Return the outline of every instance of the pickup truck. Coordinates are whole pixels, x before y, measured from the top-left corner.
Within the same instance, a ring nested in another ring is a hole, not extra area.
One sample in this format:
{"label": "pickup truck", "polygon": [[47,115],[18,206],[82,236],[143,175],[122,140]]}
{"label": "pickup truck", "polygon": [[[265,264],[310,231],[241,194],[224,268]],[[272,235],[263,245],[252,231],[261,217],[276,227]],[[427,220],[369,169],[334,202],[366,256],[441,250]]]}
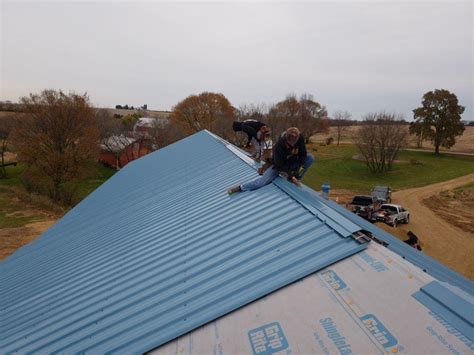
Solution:
{"label": "pickup truck", "polygon": [[376,222],[381,221],[394,227],[395,227],[400,223],[405,223],[405,224],[409,223],[410,216],[408,211],[400,205],[390,204],[383,204],[377,212],[372,215],[372,220]]}
{"label": "pickup truck", "polygon": [[375,197],[382,203],[391,203],[391,195],[392,191],[390,187],[391,186],[375,186],[371,192],[371,196]]}
{"label": "pickup truck", "polygon": [[377,198],[373,196],[363,195],[355,195],[352,200],[347,206],[351,211],[361,217],[366,219],[371,220],[374,213],[380,209],[380,203]]}

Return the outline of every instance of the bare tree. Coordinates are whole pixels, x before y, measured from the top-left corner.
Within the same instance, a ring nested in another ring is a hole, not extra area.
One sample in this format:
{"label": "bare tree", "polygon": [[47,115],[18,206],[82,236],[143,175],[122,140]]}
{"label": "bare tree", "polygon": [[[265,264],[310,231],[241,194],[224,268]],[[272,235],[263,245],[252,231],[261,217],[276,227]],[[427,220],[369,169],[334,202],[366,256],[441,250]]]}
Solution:
{"label": "bare tree", "polygon": [[244,104],[240,106],[236,111],[235,115],[237,120],[240,121],[251,119],[262,121],[265,120],[265,116],[268,111],[267,106],[263,103],[258,104]]}
{"label": "bare tree", "polygon": [[336,127],[337,143],[338,146],[340,143],[341,136],[347,131],[349,124],[350,126],[351,115],[349,112],[345,111],[336,111],[334,114],[333,120],[332,121],[332,125]]}
{"label": "bare tree", "polygon": [[185,137],[183,130],[176,122],[171,120],[162,118],[158,118],[153,121],[151,125],[147,131],[147,143],[150,150],[156,150],[160,149],[181,139]]}
{"label": "bare tree", "polygon": [[391,114],[382,112],[378,113],[371,113],[366,115],[362,124],[358,129],[357,133],[354,139],[355,143],[359,149],[366,163],[368,170],[373,173],[384,172],[390,170],[395,159],[400,149],[405,143],[408,132],[406,125],[402,125],[399,121],[402,117],[401,115]]}
{"label": "bare tree", "polygon": [[324,106],[315,101],[313,96],[309,94],[304,94],[298,99],[295,94],[290,94],[282,101],[271,107],[268,114],[268,119],[271,124],[273,130],[280,132],[280,133],[290,126],[298,127],[308,143],[311,136],[317,133],[326,131],[328,127],[327,116],[327,112]]}
{"label": "bare tree", "polygon": [[317,133],[326,132],[328,129],[328,117],[326,108],[319,103],[315,101],[313,95],[305,93],[301,95],[299,102],[299,119],[298,126],[300,130],[306,139],[306,143],[309,143],[310,137]]}
{"label": "bare tree", "polygon": [[[236,108],[235,117],[237,121],[253,120],[257,120],[266,124],[270,126],[267,120],[267,116],[268,108],[263,102],[259,104],[244,104],[240,106],[237,110]],[[244,132],[240,131],[238,132],[234,132],[234,136],[233,143],[239,146],[244,146],[247,140],[247,136]]]}

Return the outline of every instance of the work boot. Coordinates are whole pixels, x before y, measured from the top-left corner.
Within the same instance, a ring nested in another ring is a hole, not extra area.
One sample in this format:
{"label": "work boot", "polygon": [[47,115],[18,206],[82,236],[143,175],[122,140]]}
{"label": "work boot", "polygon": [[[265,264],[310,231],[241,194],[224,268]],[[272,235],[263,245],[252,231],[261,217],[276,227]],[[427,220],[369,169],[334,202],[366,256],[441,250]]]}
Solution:
{"label": "work boot", "polygon": [[240,185],[236,185],[232,187],[230,187],[227,191],[230,196],[231,195],[233,194],[241,191]]}

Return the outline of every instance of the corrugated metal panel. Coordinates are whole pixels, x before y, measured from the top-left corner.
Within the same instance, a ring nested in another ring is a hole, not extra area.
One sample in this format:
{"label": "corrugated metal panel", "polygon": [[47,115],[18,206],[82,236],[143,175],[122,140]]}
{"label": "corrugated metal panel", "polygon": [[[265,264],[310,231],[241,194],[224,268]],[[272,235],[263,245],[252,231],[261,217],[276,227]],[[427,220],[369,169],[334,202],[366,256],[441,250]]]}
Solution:
{"label": "corrugated metal panel", "polygon": [[424,253],[420,252],[384,230],[358,216],[331,200],[327,200],[323,198],[317,193],[303,185],[302,189],[312,196],[315,201],[318,201],[327,206],[330,210],[351,221],[362,229],[371,233],[381,241],[385,243],[388,248],[401,256],[420,268],[440,281],[445,282],[460,288],[466,292],[472,293],[474,289],[474,282],[465,277]]}
{"label": "corrugated metal panel", "polygon": [[428,308],[441,317],[463,334],[470,339],[474,343],[474,308],[473,297],[468,294],[462,296],[454,292],[436,281],[432,281],[432,282],[424,286],[412,296],[415,298]]}
{"label": "corrugated metal panel", "polygon": [[[338,260],[366,247],[339,233],[327,223],[273,183],[254,192],[227,196],[226,189],[229,185],[256,176],[256,172],[208,132],[200,132],[160,151],[133,162],[123,169],[76,207],[36,241],[24,247],[0,264],[1,301],[0,352],[64,352],[68,353],[141,352],[151,349]],[[340,221],[339,226],[350,225]]]}

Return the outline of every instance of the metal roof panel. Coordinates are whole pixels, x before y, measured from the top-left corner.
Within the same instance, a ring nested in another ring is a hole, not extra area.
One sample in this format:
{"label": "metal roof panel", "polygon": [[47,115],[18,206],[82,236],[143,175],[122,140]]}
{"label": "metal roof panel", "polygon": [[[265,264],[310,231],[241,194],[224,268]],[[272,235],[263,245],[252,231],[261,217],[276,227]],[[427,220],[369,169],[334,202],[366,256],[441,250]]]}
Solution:
{"label": "metal roof panel", "polygon": [[257,176],[255,170],[238,157],[238,150],[230,151],[224,142],[207,132],[203,131],[129,164],[72,210],[38,239],[19,250],[0,264],[1,301],[0,352],[143,352],[151,349],[366,247],[346,236],[357,228],[342,217],[333,216],[334,221],[329,223],[324,211],[318,211],[317,205],[307,208],[308,198],[290,191],[294,188],[282,179],[256,191],[228,196],[225,189],[234,183]]}

